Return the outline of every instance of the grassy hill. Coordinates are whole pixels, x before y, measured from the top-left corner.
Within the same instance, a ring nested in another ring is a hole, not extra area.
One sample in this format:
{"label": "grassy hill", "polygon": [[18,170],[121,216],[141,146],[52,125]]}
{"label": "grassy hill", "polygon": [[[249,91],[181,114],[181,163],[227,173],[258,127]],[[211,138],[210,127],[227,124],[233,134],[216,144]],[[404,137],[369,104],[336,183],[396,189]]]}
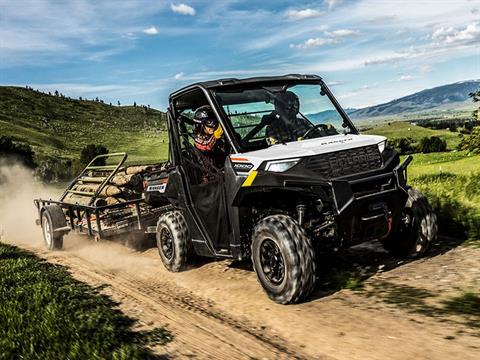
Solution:
{"label": "grassy hill", "polygon": [[24,88],[5,86],[0,86],[0,134],[10,136],[16,141],[31,145],[38,158],[51,157],[65,159],[71,159],[78,158],[81,150],[85,145],[92,143],[105,145],[111,152],[126,151],[129,155],[129,162],[156,162],[165,158],[167,153],[168,139],[166,131],[166,121],[165,113],[156,110],[138,106],[114,106],[95,101],[71,99],[64,97],[50,95]]}

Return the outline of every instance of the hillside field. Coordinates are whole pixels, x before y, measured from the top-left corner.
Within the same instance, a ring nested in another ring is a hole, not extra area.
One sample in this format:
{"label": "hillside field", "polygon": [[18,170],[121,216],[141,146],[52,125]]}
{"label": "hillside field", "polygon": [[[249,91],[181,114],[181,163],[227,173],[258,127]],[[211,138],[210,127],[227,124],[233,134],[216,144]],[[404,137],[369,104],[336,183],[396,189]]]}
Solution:
{"label": "hillside field", "polygon": [[461,139],[461,134],[458,132],[452,132],[448,130],[437,130],[424,127],[417,125],[413,125],[408,122],[400,121],[395,121],[388,124],[377,123],[371,128],[362,133],[368,134],[381,135],[387,137],[388,139],[405,138],[412,138],[414,142],[418,142],[425,137],[437,136],[446,140],[448,149],[453,150],[457,147]]}
{"label": "hillside field", "polygon": [[126,151],[129,155],[129,162],[134,163],[158,162],[165,159],[167,153],[168,139],[166,128],[165,113],[147,107],[137,106],[116,106],[105,104],[99,101],[69,99],[64,97],[50,95],[19,87],[0,87],[0,134],[10,136],[16,141],[31,145],[38,159],[46,157],[52,158],[71,159],[78,158],[81,150],[87,144],[103,144],[112,152]]}

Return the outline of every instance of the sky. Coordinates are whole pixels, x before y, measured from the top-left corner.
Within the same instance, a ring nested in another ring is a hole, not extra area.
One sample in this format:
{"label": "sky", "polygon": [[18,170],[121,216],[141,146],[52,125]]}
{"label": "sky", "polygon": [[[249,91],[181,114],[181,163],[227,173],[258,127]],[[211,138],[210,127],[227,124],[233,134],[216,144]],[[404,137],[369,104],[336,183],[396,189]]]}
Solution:
{"label": "sky", "polygon": [[278,75],[293,73],[317,74],[323,77],[343,106],[358,108],[381,103],[428,88],[459,81],[480,78],[480,0],[438,0],[434,1],[354,0],[289,1],[184,0],[176,2],[156,0],[64,0],[0,0],[0,85],[26,85],[46,92],[57,90],[70,97],[100,98],[107,102],[129,104],[135,102],[165,110],[169,93],[193,82],[221,78]]}

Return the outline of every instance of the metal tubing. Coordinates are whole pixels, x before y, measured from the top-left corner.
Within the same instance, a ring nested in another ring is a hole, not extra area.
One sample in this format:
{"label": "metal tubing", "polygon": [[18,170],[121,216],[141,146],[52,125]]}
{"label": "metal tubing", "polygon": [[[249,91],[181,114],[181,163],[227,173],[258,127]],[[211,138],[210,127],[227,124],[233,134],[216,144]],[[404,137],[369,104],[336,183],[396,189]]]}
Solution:
{"label": "metal tubing", "polygon": [[74,219],[74,212],[72,207],[70,206],[69,205],[68,210],[70,222],[70,226],[73,231],[75,228],[74,221],[73,217]]}
{"label": "metal tubing", "polygon": [[95,210],[96,221],[98,236],[101,240],[102,236],[102,232],[101,228],[100,215],[98,210]]}
{"label": "metal tubing", "polygon": [[80,230],[78,231],[82,232],[83,230],[82,222],[81,213],[79,208],[78,207],[76,212],[77,218],[77,225],[78,225]]}
{"label": "metal tubing", "polygon": [[136,204],[135,202],[135,206],[137,214],[138,229],[141,230],[142,228],[142,226],[140,214],[140,207],[138,201]]}
{"label": "metal tubing", "polygon": [[90,215],[91,215],[90,210],[87,209],[86,212],[87,226],[88,236],[92,236],[92,229]]}

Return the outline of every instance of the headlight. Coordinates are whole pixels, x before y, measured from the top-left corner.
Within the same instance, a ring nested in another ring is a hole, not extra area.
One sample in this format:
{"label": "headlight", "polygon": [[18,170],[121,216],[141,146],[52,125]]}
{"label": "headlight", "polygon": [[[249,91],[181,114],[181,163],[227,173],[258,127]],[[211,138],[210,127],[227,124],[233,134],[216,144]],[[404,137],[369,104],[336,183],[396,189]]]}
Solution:
{"label": "headlight", "polygon": [[268,162],[265,168],[266,171],[277,172],[283,172],[288,170],[297,164],[300,160],[301,159],[297,158],[295,159],[290,159],[278,161],[274,161]]}
{"label": "headlight", "polygon": [[382,153],[383,153],[383,150],[384,152],[386,145],[386,141],[388,140],[385,140],[377,144],[378,146],[379,152]]}

